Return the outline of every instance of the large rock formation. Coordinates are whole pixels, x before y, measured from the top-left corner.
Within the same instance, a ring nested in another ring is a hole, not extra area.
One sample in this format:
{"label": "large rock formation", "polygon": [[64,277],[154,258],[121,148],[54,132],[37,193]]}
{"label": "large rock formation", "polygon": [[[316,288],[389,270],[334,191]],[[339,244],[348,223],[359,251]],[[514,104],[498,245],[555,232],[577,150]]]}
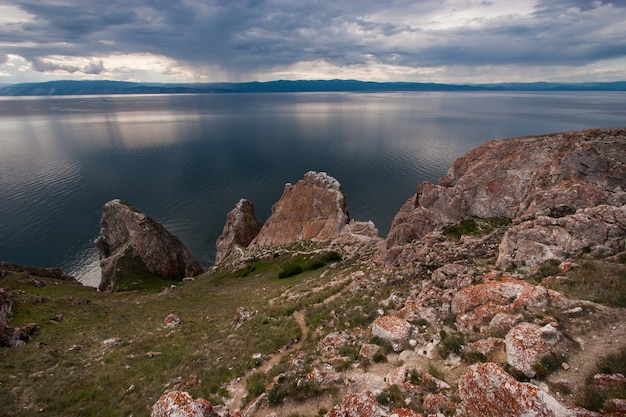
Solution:
{"label": "large rock formation", "polygon": [[603,204],[619,207],[626,204],[626,129],[596,129],[544,136],[490,141],[458,159],[438,185],[425,182],[418,186],[416,194],[404,204],[394,219],[386,240],[387,260],[392,260],[402,252],[402,246],[423,238],[429,233],[441,229],[446,225],[471,216],[485,218],[504,217],[521,221],[542,213],[558,217],[573,214],[578,210]]}
{"label": "large rock formation", "polygon": [[580,209],[574,214],[561,217],[541,216],[510,227],[506,232],[500,245],[497,266],[504,268],[514,265],[536,266],[549,259],[563,259],[568,254],[580,253],[583,249],[599,252],[618,252],[624,249],[624,238],[626,234],[626,205],[619,207],[604,204],[595,207]]}
{"label": "large rock formation", "polygon": [[250,247],[279,246],[294,242],[306,240],[319,241],[330,241],[338,237],[351,220],[346,207],[346,199],[339,182],[334,178],[323,172],[319,173],[311,171],[305,174],[304,179],[294,185],[286,184],[283,194],[280,199],[272,208],[272,213],[263,226],[256,238],[251,242]]}
{"label": "large rock formation", "polygon": [[142,279],[146,277],[153,276],[175,280],[181,280],[186,277],[194,276],[203,272],[201,265],[186,248],[183,243],[152,218],[136,210],[127,204],[117,199],[108,202],[104,205],[100,225],[100,234],[94,243],[99,253],[102,277],[99,289],[106,290],[111,289],[119,279]]}
{"label": "large rock formation", "polygon": [[272,208],[272,214],[263,225],[255,216],[253,203],[242,199],[228,215],[222,234],[216,242],[216,265],[236,263],[238,259],[245,258],[247,250],[271,248],[306,241],[331,243],[353,248],[365,248],[372,247],[381,240],[378,236],[378,231],[373,223],[351,220],[346,205],[346,198],[338,181],[324,172],[309,172],[305,173],[304,178],[294,185],[287,183],[280,199]]}
{"label": "large rock formation", "polygon": [[247,247],[258,234],[262,227],[262,223],[255,215],[255,211],[253,203],[245,199],[241,199],[236,205],[234,209],[227,214],[226,223],[221,234],[216,243],[216,251],[215,264],[217,265],[221,263],[235,250],[242,247]]}

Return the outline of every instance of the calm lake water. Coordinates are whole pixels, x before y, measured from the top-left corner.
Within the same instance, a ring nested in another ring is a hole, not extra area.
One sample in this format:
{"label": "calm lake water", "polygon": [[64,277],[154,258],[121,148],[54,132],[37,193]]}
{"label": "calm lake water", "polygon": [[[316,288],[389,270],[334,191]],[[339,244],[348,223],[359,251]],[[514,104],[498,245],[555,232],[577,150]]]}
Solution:
{"label": "calm lake water", "polygon": [[107,201],[119,197],[159,221],[182,240],[206,267],[214,260],[214,244],[224,224],[226,214],[241,197],[254,201],[259,219],[266,219],[287,182],[296,183],[309,170],[324,171],[341,181],[352,219],[374,221],[384,237],[396,212],[421,181],[438,181],[457,157],[491,139],[591,128],[626,126],[626,93],[423,93],[340,93],[108,96],[0,98],[0,259],[36,266],[58,266],[92,286],[99,281],[98,257],[91,241],[98,235],[101,206]]}

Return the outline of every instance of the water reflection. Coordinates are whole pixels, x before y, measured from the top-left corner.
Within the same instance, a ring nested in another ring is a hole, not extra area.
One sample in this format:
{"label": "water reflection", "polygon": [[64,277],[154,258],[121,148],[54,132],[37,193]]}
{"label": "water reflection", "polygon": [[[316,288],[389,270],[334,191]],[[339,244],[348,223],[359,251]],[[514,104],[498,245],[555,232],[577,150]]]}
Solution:
{"label": "water reflection", "polygon": [[402,93],[384,94],[315,93],[311,94],[246,94],[218,95],[62,97],[29,99],[0,98],[0,259],[43,266],[60,266],[86,280],[98,275],[97,258],[91,241],[97,236],[101,206],[113,197],[126,200],[155,218],[180,237],[206,267],[214,258],[214,243],[223,225],[226,214],[242,196],[255,202],[258,217],[266,218],[288,182],[297,182],[307,170],[327,171],[342,183],[353,218],[374,221],[384,236],[396,211],[422,180],[435,181],[444,175],[454,159],[488,139],[594,127],[623,125],[626,96],[613,93],[557,94]]}

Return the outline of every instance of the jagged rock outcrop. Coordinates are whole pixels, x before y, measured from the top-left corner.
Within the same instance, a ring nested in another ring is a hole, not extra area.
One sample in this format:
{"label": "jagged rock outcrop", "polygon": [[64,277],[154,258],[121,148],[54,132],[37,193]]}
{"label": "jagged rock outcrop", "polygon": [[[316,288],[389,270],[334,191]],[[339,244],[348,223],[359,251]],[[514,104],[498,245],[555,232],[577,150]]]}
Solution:
{"label": "jagged rock outcrop", "polygon": [[323,172],[318,173],[311,171],[305,174],[303,179],[294,185],[286,184],[283,194],[280,199],[272,208],[272,213],[263,226],[261,230],[251,243],[250,248],[269,246],[279,246],[294,242],[307,240],[318,241],[330,241],[339,237],[342,231],[351,222],[346,206],[346,199],[339,182],[334,178]]}
{"label": "jagged rock outcrop", "polygon": [[497,266],[503,268],[522,264],[532,267],[550,259],[564,259],[566,255],[579,253],[584,249],[599,252],[618,252],[624,249],[624,238],[626,234],[626,205],[619,207],[604,204],[594,207],[581,209],[574,214],[556,218],[548,216],[540,216],[535,219],[526,221],[511,227],[507,230],[500,245]]}
{"label": "jagged rock outcrop", "polygon": [[155,220],[133,208],[120,200],[116,199],[106,203],[103,208],[100,224],[100,234],[94,243],[99,253],[102,275],[99,290],[110,290],[115,284],[117,280],[123,277],[140,278],[144,275],[151,275],[169,279],[178,280],[203,273],[203,269],[199,263],[178,238],[173,235]]}
{"label": "jagged rock outcrop", "polygon": [[[594,129],[544,136],[490,141],[458,159],[438,185],[423,183],[419,185],[415,195],[404,204],[394,219],[381,258],[391,263],[402,253],[402,247],[450,224],[471,216],[484,218],[503,217],[519,221],[531,218],[538,213],[558,217],[573,214],[578,210],[603,204],[620,207],[626,203],[626,129]],[[410,262],[412,258],[404,256],[403,263]]]}
{"label": "jagged rock outcrop", "polygon": [[255,209],[253,203],[245,199],[241,199],[236,205],[234,209],[227,214],[226,221],[222,233],[217,240],[216,245],[216,250],[215,265],[219,265],[230,255],[242,247],[246,248],[258,234],[262,227],[262,223],[255,215]]}
{"label": "jagged rock outcrop", "polygon": [[[457,415],[471,417],[490,417],[494,416],[505,417],[519,417],[523,416],[546,417],[568,416],[572,417],[579,415],[576,409],[569,409],[563,406],[552,396],[533,385],[519,382],[497,365],[492,363],[478,363],[470,366],[459,381],[459,394],[462,400],[457,411]],[[583,415],[590,416],[596,414],[587,412]]]}

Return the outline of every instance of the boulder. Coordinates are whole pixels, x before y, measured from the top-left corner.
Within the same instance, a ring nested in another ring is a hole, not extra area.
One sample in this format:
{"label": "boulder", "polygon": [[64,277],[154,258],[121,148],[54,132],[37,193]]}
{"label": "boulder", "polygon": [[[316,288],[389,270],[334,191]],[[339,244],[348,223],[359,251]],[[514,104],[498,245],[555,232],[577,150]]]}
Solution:
{"label": "boulder", "polygon": [[440,413],[449,415],[455,408],[455,404],[447,397],[441,394],[428,393],[424,399],[423,407],[425,412],[429,413],[431,415]]}
{"label": "boulder", "polygon": [[379,338],[391,342],[394,351],[400,352],[408,342],[412,329],[410,324],[404,319],[394,316],[384,316],[376,319],[372,325],[372,335]]}
{"label": "boulder", "polygon": [[[550,306],[564,308],[571,306],[570,301],[561,294],[541,286],[535,286],[526,282],[508,277],[503,277],[496,281],[490,281],[477,285],[464,287],[456,294],[451,304],[451,312],[457,315],[456,322],[464,330],[475,330],[490,325],[496,316],[503,318],[502,314],[509,314],[514,311],[526,309],[533,311]],[[495,322],[494,327],[499,325]]]}
{"label": "boulder", "polygon": [[111,200],[104,205],[100,222],[100,234],[94,242],[99,253],[102,276],[99,286],[99,290],[108,290],[113,288],[119,280],[141,280],[154,276],[174,280],[181,280],[186,277],[198,275],[203,272],[203,268],[178,238],[173,235],[155,220],[133,208],[120,200]]}
{"label": "boulder", "polygon": [[153,405],[150,416],[153,417],[208,417],[213,415],[212,410],[212,405],[207,401],[201,398],[194,400],[187,392],[181,391],[172,391],[162,395],[157,402]]}
{"label": "boulder", "polygon": [[272,213],[249,246],[251,248],[270,246],[279,246],[300,241],[331,241],[339,237],[342,231],[349,224],[350,219],[346,206],[346,199],[339,182],[334,178],[323,172],[310,171],[305,174],[304,179],[293,185],[287,183],[280,199],[272,208]]}
{"label": "boulder", "polygon": [[344,397],[341,402],[327,412],[326,417],[386,417],[388,414],[385,408],[378,403],[374,395],[370,391],[354,394],[349,394]]}
{"label": "boulder", "polygon": [[604,204],[598,206],[579,210],[574,214],[557,218],[542,216],[510,227],[505,234],[500,245],[497,266],[501,268],[507,268],[512,265],[525,265],[529,267],[534,267],[550,259],[564,259],[570,254],[580,253],[585,248],[602,252],[607,251],[619,252],[624,249],[624,240],[626,236],[626,205],[619,207]]}
{"label": "boulder", "polygon": [[403,252],[402,246],[423,238],[431,232],[441,230],[444,226],[472,216],[484,218],[501,217],[523,220],[540,212],[556,217],[574,213],[577,209],[593,207],[603,204],[619,207],[626,204],[626,128],[612,128],[569,132],[553,135],[493,140],[486,143],[456,160],[446,175],[437,185],[426,182],[418,186],[415,195],[408,199],[395,217],[386,239],[385,255],[379,257],[389,262]]}
{"label": "boulder", "polygon": [[242,247],[247,247],[258,234],[262,227],[262,223],[255,215],[255,209],[253,203],[245,199],[241,199],[227,215],[225,224],[222,233],[218,238],[216,242],[216,250],[215,265],[219,265],[233,253]]}
{"label": "boulder", "polygon": [[461,399],[456,415],[471,417],[520,417],[524,416],[543,417],[571,416],[576,415],[562,405],[554,398],[537,387],[526,383],[519,382],[497,365],[492,363],[477,363],[469,367],[460,379],[458,393]]}
{"label": "boulder", "polygon": [[533,323],[520,323],[511,329],[505,337],[507,360],[510,365],[530,378],[534,377],[537,373],[533,366],[541,361],[542,357],[558,349],[563,338],[560,332],[549,324],[542,327]]}

